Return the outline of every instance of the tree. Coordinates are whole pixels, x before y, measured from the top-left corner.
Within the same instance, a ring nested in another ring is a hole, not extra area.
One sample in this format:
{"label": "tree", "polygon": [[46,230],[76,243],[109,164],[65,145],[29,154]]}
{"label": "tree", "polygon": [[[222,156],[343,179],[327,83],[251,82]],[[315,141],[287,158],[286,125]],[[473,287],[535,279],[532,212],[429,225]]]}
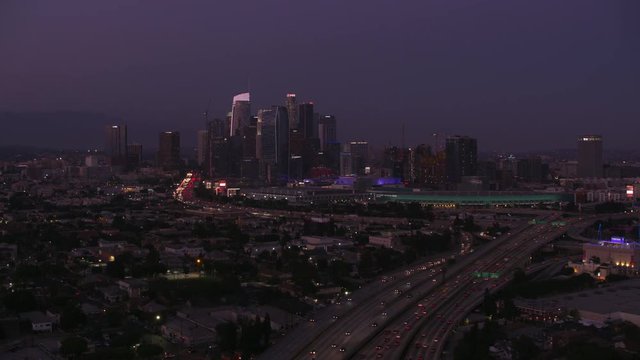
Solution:
{"label": "tree", "polygon": [[520,337],[512,341],[513,359],[518,360],[526,360],[533,359],[540,353],[540,349],[536,345],[531,338],[524,336],[520,336]]}
{"label": "tree", "polygon": [[60,325],[63,330],[67,331],[72,330],[86,323],[86,317],[84,313],[80,309],[77,305],[69,304],[63,309],[60,320]]}
{"label": "tree", "polygon": [[216,331],[218,339],[218,345],[222,351],[235,351],[237,344],[237,327],[234,323],[230,322],[224,322],[216,326]]}
{"label": "tree", "polygon": [[64,356],[69,358],[73,358],[77,357],[87,351],[88,349],[87,341],[83,338],[77,336],[73,336],[62,340],[60,349],[60,353]]}
{"label": "tree", "polygon": [[161,346],[153,344],[141,344],[137,349],[137,355],[142,358],[150,358],[155,357],[163,353],[163,349]]}
{"label": "tree", "polygon": [[37,308],[37,304],[36,299],[32,292],[28,290],[18,290],[18,291],[4,295],[3,302],[7,309],[12,310],[16,312],[25,312],[34,310]]}
{"label": "tree", "polygon": [[272,332],[270,316],[267,312],[263,320],[262,327],[264,347],[269,346],[270,342],[271,330]]}
{"label": "tree", "polygon": [[490,293],[488,289],[485,289],[484,296],[483,304],[483,308],[485,315],[489,316],[497,314],[496,313],[497,309],[495,301]]}

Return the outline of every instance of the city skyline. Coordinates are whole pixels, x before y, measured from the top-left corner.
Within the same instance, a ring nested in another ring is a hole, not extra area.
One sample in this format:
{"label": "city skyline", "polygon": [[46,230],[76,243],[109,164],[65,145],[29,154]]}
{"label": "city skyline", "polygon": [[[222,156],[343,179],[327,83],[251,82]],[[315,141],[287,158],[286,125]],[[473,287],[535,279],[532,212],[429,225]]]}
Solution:
{"label": "city skyline", "polygon": [[161,359],[207,360],[230,359],[299,360],[394,359],[636,359],[640,354],[640,149],[640,0],[539,0],[531,3],[506,0],[371,0],[306,2],[297,0],[181,1],[0,0],[0,317],[0,359]]}
{"label": "city skyline", "polygon": [[[252,110],[282,103],[283,93],[297,93],[297,103],[312,101],[324,112],[337,115],[343,142],[357,137],[378,145],[401,144],[400,124],[404,123],[406,144],[425,143],[432,132],[473,135],[488,150],[511,151],[574,147],[576,134],[596,133],[617,141],[609,143],[610,148],[633,149],[636,121],[640,115],[638,92],[640,52],[634,36],[638,33],[637,2],[570,2],[560,4],[548,1],[516,5],[506,2],[451,4],[410,2],[401,7],[383,2],[345,5],[330,1],[314,8],[290,2],[252,4],[257,11],[247,13],[246,26],[230,27],[228,22],[244,11],[244,5],[199,4],[188,8],[160,1],[147,17],[148,7],[122,2],[89,5],[73,1],[63,4],[4,2],[0,12],[3,26],[14,29],[0,37],[0,45],[9,56],[1,58],[0,111],[20,112],[52,112],[65,109],[102,114],[107,123],[82,124],[98,128],[109,123],[127,123],[134,140],[148,146],[154,143],[156,132],[172,129],[182,132],[186,145],[195,146],[197,130],[202,129],[202,111],[224,118],[234,95],[249,90],[253,93]],[[45,136],[68,122],[43,121],[42,133],[25,131],[17,123],[7,127],[0,139],[3,144],[37,144],[59,146]],[[77,134],[67,134],[61,145],[80,141],[92,135],[78,127]],[[264,21],[278,16],[282,19],[277,26]],[[496,129],[510,136],[494,137]],[[424,34],[416,43],[413,34]]]}

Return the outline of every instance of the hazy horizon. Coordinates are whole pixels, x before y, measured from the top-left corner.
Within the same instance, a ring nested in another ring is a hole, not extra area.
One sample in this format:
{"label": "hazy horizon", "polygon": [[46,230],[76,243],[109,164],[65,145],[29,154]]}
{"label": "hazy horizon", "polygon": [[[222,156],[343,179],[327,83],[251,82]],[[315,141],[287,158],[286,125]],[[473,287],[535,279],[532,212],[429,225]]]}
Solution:
{"label": "hazy horizon", "polygon": [[[54,120],[30,131],[19,128],[20,124],[5,124],[0,143],[66,144],[76,140],[79,146],[101,146],[102,133],[94,134],[101,121],[128,123],[131,139],[149,147],[157,143],[157,133],[168,129],[181,131],[184,144],[195,144],[196,131],[204,127],[202,113],[208,108],[211,117],[223,117],[230,109],[233,95],[251,88],[253,111],[284,102],[286,92],[298,93],[298,102],[315,101],[317,112],[336,115],[340,140],[365,139],[374,144],[402,144],[401,124],[405,125],[405,144],[429,143],[433,132],[476,136],[480,148],[500,152],[573,147],[579,134],[602,133],[607,148],[635,149],[640,117],[640,24],[640,2],[632,1],[573,0],[562,2],[547,0],[519,4],[508,0],[448,2],[412,0],[401,3],[380,0],[347,2],[330,0],[314,5],[291,0],[249,1],[227,3],[155,1],[151,3],[123,1],[92,3],[77,0],[57,1],[6,1],[0,3],[0,110],[16,112],[53,112],[63,109],[104,115],[86,122]],[[52,136],[61,125],[70,135],[57,139]]]}

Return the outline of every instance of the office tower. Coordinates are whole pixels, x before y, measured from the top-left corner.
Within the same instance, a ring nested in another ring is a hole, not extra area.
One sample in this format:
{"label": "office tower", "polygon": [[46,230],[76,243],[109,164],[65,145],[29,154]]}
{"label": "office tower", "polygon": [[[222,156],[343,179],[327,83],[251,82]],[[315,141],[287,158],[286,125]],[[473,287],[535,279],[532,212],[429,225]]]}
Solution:
{"label": "office tower", "polygon": [[383,153],[382,166],[384,172],[383,176],[394,177],[398,178],[404,181],[404,164],[405,166],[404,156],[405,154],[403,149],[393,146],[384,149]]}
{"label": "office tower", "polygon": [[256,159],[256,146],[257,124],[257,117],[251,117],[249,125],[244,127],[242,134],[242,155],[243,159]]}
{"label": "office tower", "polygon": [[179,168],[181,164],[180,155],[180,136],[179,132],[173,131],[168,131],[159,133],[159,148],[157,158],[158,166],[164,169],[171,170]]}
{"label": "office tower", "polygon": [[472,176],[476,175],[477,169],[477,139],[464,136],[453,136],[446,139],[445,149],[446,155],[446,175],[448,183],[459,183],[462,177],[467,176]]}
{"label": "office tower", "polygon": [[250,93],[247,92],[234,96],[233,101],[231,114],[230,127],[230,136],[233,136],[243,132],[245,127],[250,125],[251,114],[250,109]]}
{"label": "office tower", "polygon": [[197,135],[197,164],[200,166],[205,166],[207,159],[207,153],[209,149],[209,134],[208,130],[198,130]]}
{"label": "office tower", "polygon": [[256,158],[262,162],[275,162],[275,114],[272,109],[260,109],[258,113],[256,141]]}
{"label": "office tower", "polygon": [[275,119],[276,125],[276,160],[277,162],[279,175],[285,176],[288,172],[289,146],[289,126],[290,122],[287,108],[281,106],[277,106],[273,108],[277,115]]}
{"label": "office tower", "polygon": [[602,177],[603,172],[602,143],[602,137],[599,135],[585,135],[578,138],[578,177],[583,178],[597,178]]}
{"label": "office tower", "polygon": [[128,144],[127,147],[127,167],[131,169],[131,168],[135,168],[139,166],[142,161],[142,145],[140,144]]}
{"label": "office tower", "polygon": [[301,130],[297,129],[290,129],[289,134],[289,167],[288,178],[299,179],[303,177],[303,161],[302,157],[305,149],[305,140],[304,135]]}
{"label": "office tower", "polygon": [[320,141],[321,151],[325,151],[328,149],[328,145],[337,142],[337,125],[335,116],[331,115],[325,115],[320,117],[318,125],[318,130]]}
{"label": "office tower", "polygon": [[431,146],[423,144],[419,144],[414,151],[414,177],[413,181],[416,185],[430,187],[437,187],[445,182],[444,156],[443,152],[438,153],[434,153]]}
{"label": "office tower", "polygon": [[349,143],[351,155],[352,168],[352,172],[358,175],[365,175],[365,169],[369,164],[369,146],[368,142],[364,141],[353,141]]}
{"label": "office tower", "polygon": [[206,175],[211,178],[223,176],[227,176],[228,170],[228,133],[229,133],[226,122],[220,119],[214,119],[206,122],[208,136],[206,158],[204,167]]}
{"label": "office tower", "polygon": [[519,159],[517,163],[517,177],[520,181],[527,182],[541,182],[545,179],[547,174],[545,173],[544,168],[541,157],[531,157],[524,159]]}
{"label": "office tower", "polygon": [[299,124],[298,123],[298,109],[296,99],[296,94],[292,93],[288,93],[286,96],[286,107],[288,115],[289,125],[289,129],[298,129]]}
{"label": "office tower", "polygon": [[289,150],[289,127],[288,112],[286,107],[278,106],[273,106],[272,109],[268,109],[260,110],[258,114],[256,144],[256,156],[260,163],[260,172],[267,181],[272,182],[276,177],[284,177],[288,174]]}
{"label": "office tower", "polygon": [[340,175],[344,176],[353,175],[365,175],[365,168],[368,164],[369,158],[369,153],[368,142],[364,141],[351,141],[353,142],[346,143],[342,145],[342,150],[340,153]]}
{"label": "office tower", "polygon": [[342,148],[340,154],[340,170],[339,172],[341,176],[349,176],[354,175],[352,160],[351,148],[349,143],[344,143],[346,144],[342,144]]}
{"label": "office tower", "polygon": [[111,166],[125,166],[127,161],[127,125],[112,125],[107,128],[107,155],[109,158],[109,162]]}
{"label": "office tower", "polygon": [[298,128],[302,133],[306,139],[318,138],[318,128],[314,111],[314,103],[303,103],[298,106]]}

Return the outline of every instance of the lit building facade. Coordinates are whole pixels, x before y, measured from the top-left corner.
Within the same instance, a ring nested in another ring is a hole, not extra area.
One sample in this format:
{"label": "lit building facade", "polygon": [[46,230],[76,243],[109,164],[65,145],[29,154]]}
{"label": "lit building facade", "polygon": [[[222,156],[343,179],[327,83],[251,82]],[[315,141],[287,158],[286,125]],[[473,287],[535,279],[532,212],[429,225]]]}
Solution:
{"label": "lit building facade", "polygon": [[230,123],[230,136],[241,134],[244,130],[244,128],[250,125],[251,114],[250,103],[250,93],[247,92],[234,96],[232,106],[231,116]]}

